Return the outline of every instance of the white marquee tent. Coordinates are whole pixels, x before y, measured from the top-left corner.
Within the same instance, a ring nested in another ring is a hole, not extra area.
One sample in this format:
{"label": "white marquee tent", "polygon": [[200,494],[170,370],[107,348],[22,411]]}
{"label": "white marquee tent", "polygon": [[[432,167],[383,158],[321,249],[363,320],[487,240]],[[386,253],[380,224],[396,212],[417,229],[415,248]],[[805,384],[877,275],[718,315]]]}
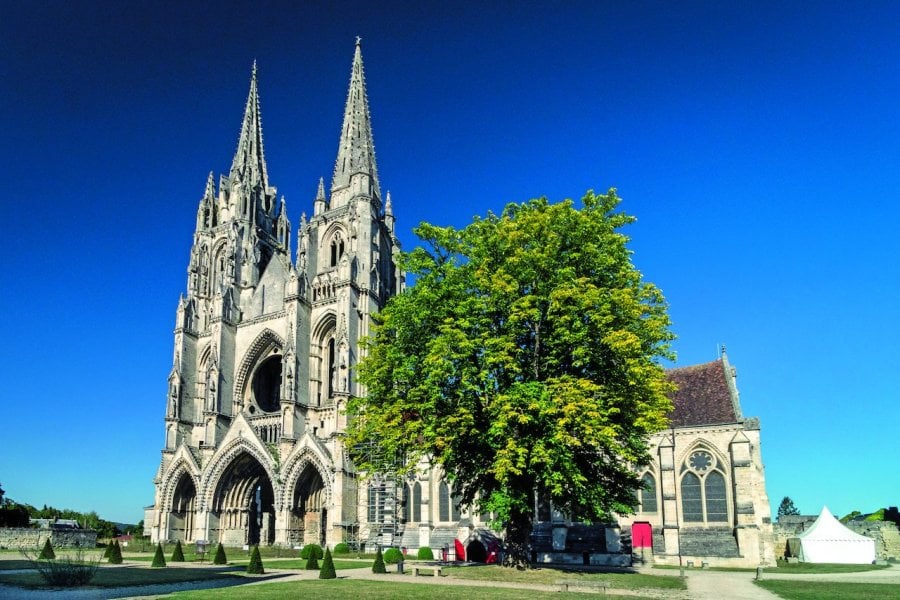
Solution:
{"label": "white marquee tent", "polygon": [[800,552],[799,557],[802,562],[821,563],[870,564],[876,561],[875,540],[856,533],[846,527],[831,514],[827,507],[824,507],[816,520],[808,529],[798,536],[800,543]]}

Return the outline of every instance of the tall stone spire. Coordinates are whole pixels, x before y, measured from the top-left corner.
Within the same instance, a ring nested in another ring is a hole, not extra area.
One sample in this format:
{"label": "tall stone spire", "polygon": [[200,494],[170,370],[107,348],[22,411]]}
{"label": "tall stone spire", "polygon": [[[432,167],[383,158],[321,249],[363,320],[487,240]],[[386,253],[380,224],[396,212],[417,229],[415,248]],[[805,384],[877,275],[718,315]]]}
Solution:
{"label": "tall stone spire", "polygon": [[336,191],[350,187],[354,175],[361,174],[365,176],[363,186],[359,191],[380,199],[380,194],[370,116],[366,91],[360,37],[357,38],[339,146],[332,182],[332,210],[347,202],[350,198],[334,198]]}
{"label": "tall stone spire", "polygon": [[263,148],[263,141],[257,82],[257,66],[254,60],[252,71],[250,87],[237,148],[233,161],[230,173],[231,180],[238,179],[254,186],[259,183],[264,192],[268,185],[268,181]]}

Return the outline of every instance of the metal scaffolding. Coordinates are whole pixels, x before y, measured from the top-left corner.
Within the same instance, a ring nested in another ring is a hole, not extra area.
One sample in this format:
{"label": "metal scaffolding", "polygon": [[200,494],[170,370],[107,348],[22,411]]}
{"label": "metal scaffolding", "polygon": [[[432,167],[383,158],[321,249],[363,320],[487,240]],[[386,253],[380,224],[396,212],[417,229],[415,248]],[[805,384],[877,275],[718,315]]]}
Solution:
{"label": "metal scaffolding", "polygon": [[385,457],[382,447],[375,442],[370,442],[358,448],[365,457],[368,464],[383,465],[379,472],[366,477],[366,524],[358,527],[359,536],[357,543],[363,542],[368,546],[378,545],[382,547],[399,545],[403,533],[402,506],[403,496],[401,491],[402,477],[397,473],[402,462],[399,457]]}

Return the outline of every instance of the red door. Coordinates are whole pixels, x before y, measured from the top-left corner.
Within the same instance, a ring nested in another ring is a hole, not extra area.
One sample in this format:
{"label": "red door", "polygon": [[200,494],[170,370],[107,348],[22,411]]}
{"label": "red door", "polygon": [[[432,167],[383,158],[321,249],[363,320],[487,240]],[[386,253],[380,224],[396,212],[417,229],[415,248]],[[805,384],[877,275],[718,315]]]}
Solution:
{"label": "red door", "polygon": [[650,548],[652,551],[652,529],[650,523],[646,522],[635,522],[632,526],[632,547],[634,551],[640,548]]}

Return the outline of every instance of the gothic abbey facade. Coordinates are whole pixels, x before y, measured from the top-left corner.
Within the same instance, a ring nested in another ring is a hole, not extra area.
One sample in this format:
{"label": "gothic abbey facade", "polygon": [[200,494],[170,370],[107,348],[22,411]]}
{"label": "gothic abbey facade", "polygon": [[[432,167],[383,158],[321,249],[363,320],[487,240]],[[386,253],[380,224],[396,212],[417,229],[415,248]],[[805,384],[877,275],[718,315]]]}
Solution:
{"label": "gothic abbey facade", "polygon": [[359,339],[368,333],[371,315],[404,286],[394,259],[399,249],[389,195],[383,199],[377,172],[361,52],[357,43],[330,196],[320,179],[311,217],[300,216],[294,257],[291,250],[292,231],[284,200],[269,181],[264,154],[256,66],[253,70],[238,146],[229,173],[216,182],[211,172],[199,205],[188,271],[187,290],[177,307],[173,366],[169,376],[165,424],[165,446],[156,480],[156,499],[144,518],[153,540],[213,540],[230,545],[320,543],[344,539],[344,528],[357,522],[357,484],[338,436],[344,425],[343,409],[349,395],[362,393],[350,373],[360,357]]}
{"label": "gothic abbey facade", "polygon": [[[342,541],[443,549],[483,561],[498,544],[485,516],[460,510],[440,471],[422,463],[416,477],[404,481],[388,478],[358,479],[342,443],[347,398],[366,394],[350,374],[364,352],[358,341],[368,334],[372,315],[404,287],[404,276],[394,260],[399,250],[389,193],[383,198],[378,176],[360,45],[357,40],[330,193],[320,179],[310,218],[301,215],[293,254],[292,231],[284,200],[270,183],[264,156],[256,66],[253,71],[237,149],[229,173],[216,180],[211,172],[198,208],[188,270],[187,291],[177,305],[173,366],[169,375],[165,417],[165,445],[155,481],[155,503],[145,512],[145,529],[154,542],[171,540],[221,542],[226,545],[318,543],[331,546]],[[533,544],[536,560],[620,565],[630,534],[632,553],[670,564],[685,556],[720,564],[757,564],[773,554],[757,421],[742,417],[733,372],[724,355],[719,361],[670,372],[680,387],[671,430],[652,437],[653,461],[644,471],[637,514],[613,524],[584,526],[536,499]]]}

